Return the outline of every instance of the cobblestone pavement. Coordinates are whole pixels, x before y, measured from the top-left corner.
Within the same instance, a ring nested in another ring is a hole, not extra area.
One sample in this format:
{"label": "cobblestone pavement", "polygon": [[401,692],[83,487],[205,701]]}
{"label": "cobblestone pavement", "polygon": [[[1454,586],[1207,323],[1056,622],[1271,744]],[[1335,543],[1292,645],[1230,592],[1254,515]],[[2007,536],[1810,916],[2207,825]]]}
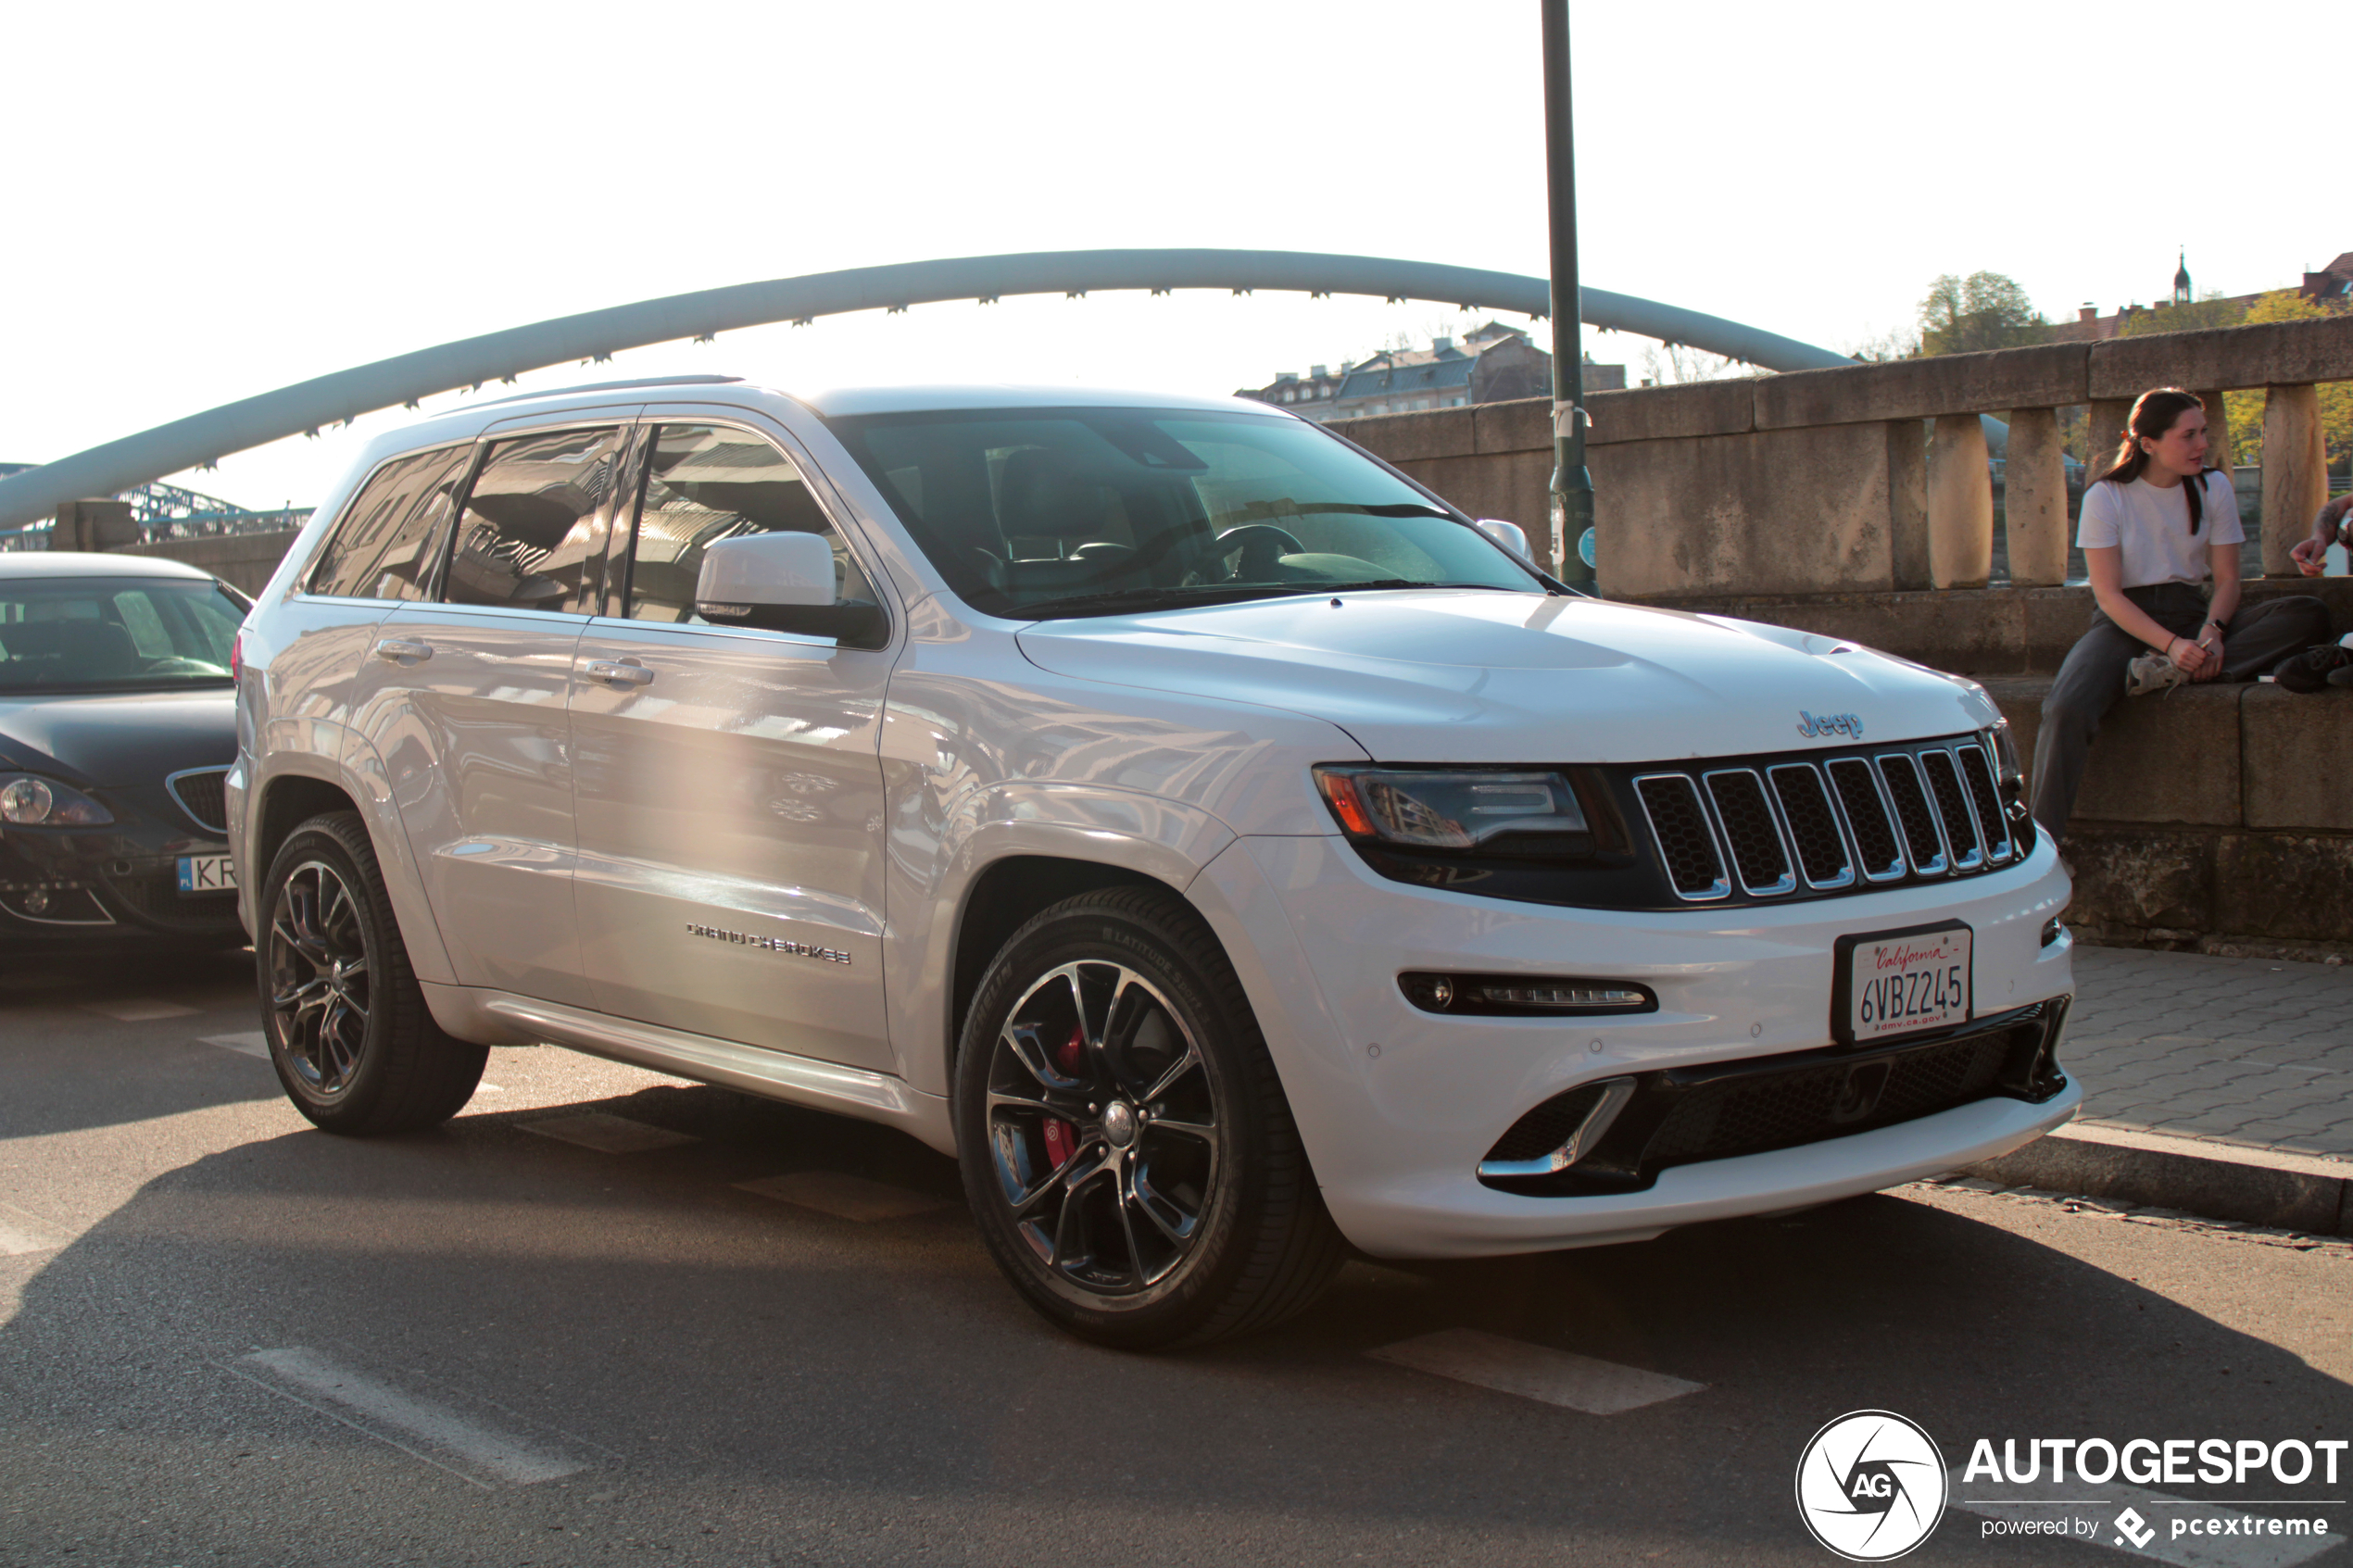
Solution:
{"label": "cobblestone pavement", "polygon": [[2102,1124],[2353,1160],[2353,967],[2078,946],[2073,955],[2078,994],[2061,1059],[2088,1088],[2082,1118]]}

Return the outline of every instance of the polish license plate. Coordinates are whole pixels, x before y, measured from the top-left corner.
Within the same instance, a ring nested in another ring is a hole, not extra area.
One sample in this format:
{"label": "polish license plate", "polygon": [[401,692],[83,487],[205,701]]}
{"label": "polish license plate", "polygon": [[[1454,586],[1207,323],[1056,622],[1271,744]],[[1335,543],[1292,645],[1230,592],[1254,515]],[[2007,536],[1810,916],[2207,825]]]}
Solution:
{"label": "polish license plate", "polygon": [[226,855],[180,857],[178,860],[178,889],[183,894],[233,891],[237,887],[233,859]]}
{"label": "polish license plate", "polygon": [[1963,922],[1950,922],[1888,933],[1847,936],[1838,939],[1834,972],[1833,1037],[1843,1044],[1863,1043],[1967,1022],[1972,1014],[1972,930]]}

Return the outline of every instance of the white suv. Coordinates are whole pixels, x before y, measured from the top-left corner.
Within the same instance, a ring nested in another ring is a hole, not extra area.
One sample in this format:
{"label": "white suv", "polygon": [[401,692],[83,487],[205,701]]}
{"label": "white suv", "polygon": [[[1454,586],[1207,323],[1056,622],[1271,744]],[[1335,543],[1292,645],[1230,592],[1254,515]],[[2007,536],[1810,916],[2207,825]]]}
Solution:
{"label": "white suv", "polygon": [[1975,684],[1818,635],[1582,597],[1534,570],[1511,525],[1478,522],[1329,431],[1254,402],[992,387],[863,390],[798,398],[719,377],[601,386],[467,408],[381,438],[315,515],[240,633],[239,755],[227,802],[273,1060],[294,1103],[332,1132],[390,1133],[449,1117],[472,1093],[488,1044],[544,1041],[893,1125],[959,1159],[982,1236],[1013,1284],[1055,1323],[1125,1346],[1196,1342],[1264,1325],[1306,1304],[1353,1245],[1378,1257],[1464,1257],[1648,1238],[1675,1224],[1821,1204],[1998,1155],[2066,1121],[2082,1098],[2054,1060],[2071,990],[2063,871],[2022,809],[2018,764],[1995,708]]}

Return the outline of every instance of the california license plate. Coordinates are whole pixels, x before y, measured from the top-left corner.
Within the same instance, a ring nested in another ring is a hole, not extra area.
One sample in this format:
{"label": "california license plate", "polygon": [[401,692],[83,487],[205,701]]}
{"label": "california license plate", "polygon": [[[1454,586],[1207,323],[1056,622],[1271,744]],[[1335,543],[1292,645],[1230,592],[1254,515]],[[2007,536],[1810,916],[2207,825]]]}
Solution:
{"label": "california license plate", "polygon": [[1971,929],[1964,923],[1951,922],[1889,933],[1841,937],[1836,945],[1832,1035],[1842,1043],[1861,1043],[1968,1022],[1972,1009]]}
{"label": "california license plate", "polygon": [[180,857],[178,860],[178,889],[183,894],[233,891],[237,887],[233,859],[226,855]]}

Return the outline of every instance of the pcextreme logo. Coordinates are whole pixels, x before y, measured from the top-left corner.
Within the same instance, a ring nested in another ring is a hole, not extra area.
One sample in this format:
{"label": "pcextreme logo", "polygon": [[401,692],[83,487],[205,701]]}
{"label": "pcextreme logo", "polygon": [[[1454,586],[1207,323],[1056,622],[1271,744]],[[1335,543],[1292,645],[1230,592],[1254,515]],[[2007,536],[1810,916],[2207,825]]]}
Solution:
{"label": "pcextreme logo", "polygon": [[1857,1562],[1881,1562],[1903,1556],[1925,1540],[1939,1522],[1947,1499],[1947,1474],[1937,1445],[1919,1424],[1889,1411],[1853,1411],[1824,1425],[1806,1446],[1796,1471],[1796,1498],[1801,1517],[1818,1542],[1838,1556]]}

